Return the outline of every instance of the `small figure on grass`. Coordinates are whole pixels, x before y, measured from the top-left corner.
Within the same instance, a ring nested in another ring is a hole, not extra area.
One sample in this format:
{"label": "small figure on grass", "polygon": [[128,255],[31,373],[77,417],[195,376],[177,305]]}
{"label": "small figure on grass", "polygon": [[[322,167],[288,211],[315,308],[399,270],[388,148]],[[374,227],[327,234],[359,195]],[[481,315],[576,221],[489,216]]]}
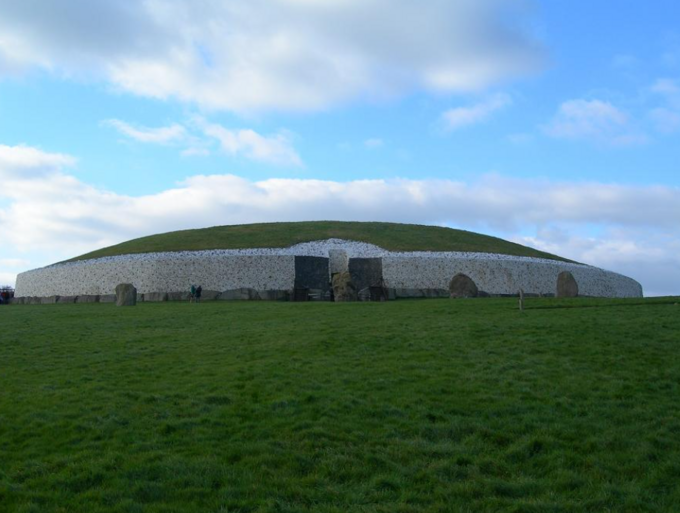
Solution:
{"label": "small figure on grass", "polygon": [[202,291],[202,287],[200,284],[195,290],[195,301],[200,303]]}
{"label": "small figure on grass", "polygon": [[190,303],[196,302],[195,301],[196,297],[196,286],[192,284],[190,288]]}

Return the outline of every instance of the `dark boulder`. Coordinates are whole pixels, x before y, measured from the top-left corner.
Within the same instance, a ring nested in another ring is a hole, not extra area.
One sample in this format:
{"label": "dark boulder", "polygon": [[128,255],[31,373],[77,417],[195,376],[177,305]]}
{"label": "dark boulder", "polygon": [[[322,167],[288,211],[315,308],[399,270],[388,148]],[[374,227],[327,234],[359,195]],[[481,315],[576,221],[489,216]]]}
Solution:
{"label": "dark boulder", "polygon": [[117,285],[115,289],[116,299],[116,306],[135,306],[137,298],[137,291],[133,284],[126,283]]}
{"label": "dark boulder", "polygon": [[561,298],[567,298],[576,297],[579,295],[579,291],[578,284],[575,279],[571,272],[565,271],[559,273],[557,280],[556,291],[556,297]]}
{"label": "dark boulder", "polygon": [[467,275],[460,273],[453,277],[449,284],[449,292],[451,298],[471,298],[478,297],[479,293],[478,288],[474,281]]}

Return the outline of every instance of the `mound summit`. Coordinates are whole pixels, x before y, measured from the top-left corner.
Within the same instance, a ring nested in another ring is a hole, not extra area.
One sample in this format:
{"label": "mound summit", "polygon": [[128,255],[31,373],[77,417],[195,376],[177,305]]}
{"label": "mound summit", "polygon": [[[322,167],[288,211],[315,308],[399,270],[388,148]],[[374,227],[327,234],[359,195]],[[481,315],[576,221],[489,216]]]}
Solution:
{"label": "mound summit", "polygon": [[290,222],[235,225],[177,231],[143,237],[88,253],[75,258],[70,261],[129,254],[186,251],[245,249],[252,248],[286,248],[301,243],[331,239],[338,239],[362,242],[378,246],[388,251],[399,252],[427,251],[446,252],[469,252],[490,253],[568,261],[564,258],[495,237],[467,231],[437,226],[375,222],[314,221],[310,222]]}

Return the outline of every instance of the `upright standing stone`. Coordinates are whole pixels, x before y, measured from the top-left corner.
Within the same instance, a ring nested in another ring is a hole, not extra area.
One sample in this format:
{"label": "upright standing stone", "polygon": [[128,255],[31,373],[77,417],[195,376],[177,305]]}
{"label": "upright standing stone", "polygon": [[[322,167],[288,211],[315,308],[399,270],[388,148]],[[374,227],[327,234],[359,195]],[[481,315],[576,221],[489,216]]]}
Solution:
{"label": "upright standing stone", "polygon": [[579,293],[578,285],[574,277],[570,271],[564,271],[559,273],[557,280],[556,293],[556,297],[560,298],[564,298],[577,297]]}
{"label": "upright standing stone", "polygon": [[136,306],[137,293],[136,288],[132,284],[126,283],[128,284],[121,284],[117,285],[115,289],[116,297],[116,306]]}
{"label": "upright standing stone", "polygon": [[333,275],[332,282],[334,297],[334,301],[338,302],[358,301],[358,296],[356,287],[352,281],[351,276],[349,272],[343,272],[341,273],[337,273]]}
{"label": "upright standing stone", "polygon": [[330,272],[331,276],[334,274],[349,271],[349,259],[348,255],[346,251],[341,249],[330,249],[328,253],[329,255],[329,260]]}
{"label": "upright standing stone", "polygon": [[473,280],[465,274],[459,273],[454,276],[450,282],[449,287],[450,298],[472,298],[477,297],[479,293],[478,288]]}

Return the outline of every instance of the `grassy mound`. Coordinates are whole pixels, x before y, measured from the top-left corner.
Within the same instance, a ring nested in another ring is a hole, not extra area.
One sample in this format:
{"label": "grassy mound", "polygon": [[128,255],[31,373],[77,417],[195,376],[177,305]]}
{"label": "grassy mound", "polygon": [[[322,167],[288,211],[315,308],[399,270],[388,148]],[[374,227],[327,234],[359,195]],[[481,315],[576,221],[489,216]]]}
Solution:
{"label": "grassy mound", "polygon": [[105,248],[77,257],[71,260],[81,260],[126,254],[219,249],[269,248],[281,248],[304,242],[334,238],[353,240],[371,243],[391,251],[451,251],[497,253],[518,256],[536,257],[567,261],[560,257],[498,238],[467,231],[441,227],[395,223],[316,221],[222,226],[200,229],[178,231],[143,237]]}
{"label": "grassy mound", "polygon": [[514,299],[489,299],[481,301],[428,300],[381,303],[143,303],[132,309],[103,304],[19,306],[1,308],[3,335],[0,339],[0,511],[11,512],[345,512],[633,512],[676,511],[680,502],[680,350],[680,307],[671,300],[534,299],[521,314]]}

